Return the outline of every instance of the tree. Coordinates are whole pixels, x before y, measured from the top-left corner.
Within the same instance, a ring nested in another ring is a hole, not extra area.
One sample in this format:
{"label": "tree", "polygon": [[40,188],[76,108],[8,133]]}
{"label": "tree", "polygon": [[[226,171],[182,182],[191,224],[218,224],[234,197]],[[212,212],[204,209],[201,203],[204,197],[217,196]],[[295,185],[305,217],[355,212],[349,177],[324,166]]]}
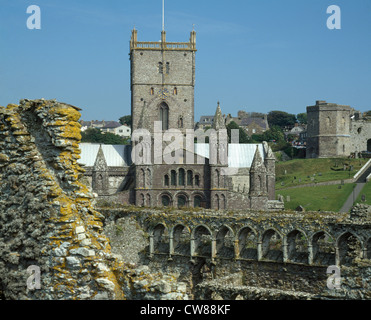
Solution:
{"label": "tree", "polygon": [[301,113],[297,114],[297,119],[300,124],[307,124],[307,113]]}
{"label": "tree", "polygon": [[106,144],[128,144],[128,139],[126,138],[121,137],[112,133],[102,133],[99,129],[95,128],[90,128],[85,131],[81,132],[82,138],[81,142],[97,143]]}
{"label": "tree", "polygon": [[269,111],[267,119],[268,119],[268,123],[270,127],[274,126],[278,126],[282,128],[286,127],[287,126],[293,126],[296,122],[296,117],[294,114],[290,114],[286,112],[282,111]]}
{"label": "tree", "polygon": [[228,142],[231,142],[231,131],[232,129],[236,129],[239,130],[239,143],[243,144],[248,143],[252,142],[251,141],[249,137],[243,128],[240,127],[236,122],[232,121],[225,127],[227,128]]}
{"label": "tree", "polygon": [[126,125],[130,127],[131,127],[132,121],[132,117],[131,115],[128,115],[124,116],[120,118],[119,117],[119,121],[122,125]]}

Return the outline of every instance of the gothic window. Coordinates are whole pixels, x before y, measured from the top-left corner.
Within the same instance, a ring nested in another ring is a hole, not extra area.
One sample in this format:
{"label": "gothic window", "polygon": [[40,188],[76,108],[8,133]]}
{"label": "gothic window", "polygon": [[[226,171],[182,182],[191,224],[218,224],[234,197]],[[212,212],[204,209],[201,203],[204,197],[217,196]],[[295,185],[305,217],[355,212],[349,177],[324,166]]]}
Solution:
{"label": "gothic window", "polygon": [[163,64],[164,63],[160,62],[158,64],[158,69],[160,74],[164,73],[163,72]]}
{"label": "gothic window", "polygon": [[192,186],[193,184],[193,174],[191,170],[188,170],[187,173],[187,184],[188,186]]}
{"label": "gothic window", "polygon": [[150,94],[153,95],[154,95],[154,90],[153,86],[150,90]]}
{"label": "gothic window", "polygon": [[200,180],[199,175],[195,175],[195,184],[196,186],[200,186]]}
{"label": "gothic window", "polygon": [[174,87],[173,94],[176,95],[178,94],[177,87]]}
{"label": "gothic window", "polygon": [[185,170],[181,168],[180,170],[179,168],[179,185],[184,186],[185,184]]}
{"label": "gothic window", "polygon": [[141,194],[140,197],[141,203],[140,201],[140,206],[144,207],[145,205],[145,198],[143,194]]}
{"label": "gothic window", "polygon": [[167,188],[169,185],[169,176],[167,175],[165,175],[164,180],[164,184]]}
{"label": "gothic window", "polygon": [[220,208],[220,202],[219,195],[216,194],[215,197],[215,207],[218,211]]}
{"label": "gothic window", "polygon": [[145,187],[145,182],[146,178],[144,169],[141,169],[140,174],[141,172],[140,176],[139,187],[143,187],[141,188]]}
{"label": "gothic window", "polygon": [[169,126],[169,108],[167,104],[163,102],[160,106],[159,109],[159,116],[161,122],[162,120],[162,130],[168,130]]}
{"label": "gothic window", "polygon": [[169,62],[166,62],[166,74],[169,74],[170,70],[170,66]]}
{"label": "gothic window", "polygon": [[151,171],[148,167],[147,171],[147,175],[145,188],[146,186],[147,188],[150,187],[152,178],[151,177]]}
{"label": "gothic window", "polygon": [[151,206],[151,198],[150,194],[147,194],[147,206]]}
{"label": "gothic window", "polygon": [[226,209],[226,198],[224,194],[222,194],[221,197],[221,209]]}
{"label": "gothic window", "polygon": [[173,170],[171,172],[171,184],[172,186],[176,186],[176,172],[177,171]]}

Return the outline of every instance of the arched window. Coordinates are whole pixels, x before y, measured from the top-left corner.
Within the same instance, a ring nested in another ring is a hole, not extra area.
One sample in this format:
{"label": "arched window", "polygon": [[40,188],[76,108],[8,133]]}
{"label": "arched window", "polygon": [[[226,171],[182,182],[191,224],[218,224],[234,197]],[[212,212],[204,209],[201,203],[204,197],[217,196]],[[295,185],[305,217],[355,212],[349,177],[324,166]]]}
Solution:
{"label": "arched window", "polygon": [[140,173],[139,187],[143,188],[145,187],[146,177],[145,171],[146,170],[142,169],[141,168]]}
{"label": "arched window", "polygon": [[193,184],[193,174],[191,170],[188,170],[187,173],[187,184],[188,186],[192,186]]}
{"label": "arched window", "polygon": [[169,185],[169,177],[170,176],[166,175],[164,177],[164,184],[167,188]]}
{"label": "arched window", "polygon": [[326,120],[326,126],[329,127],[331,126],[331,121],[330,117],[327,117]]}
{"label": "arched window", "polygon": [[215,205],[215,209],[219,210],[220,208],[220,199],[218,194],[216,194],[214,199]]}
{"label": "arched window", "polygon": [[171,184],[172,186],[176,186],[176,172],[177,171],[173,170],[171,172]]}
{"label": "arched window", "polygon": [[221,209],[225,210],[226,208],[226,198],[224,194],[221,195],[220,203],[221,201],[220,205],[220,209]]}
{"label": "arched window", "polygon": [[155,88],[151,87],[150,92],[151,95],[154,95],[154,89]]}
{"label": "arched window", "polygon": [[150,194],[147,194],[147,206],[151,206],[151,198]]}
{"label": "arched window", "polygon": [[141,194],[140,197],[140,206],[144,207],[145,205],[145,199],[144,194]]}
{"label": "arched window", "polygon": [[178,94],[177,87],[174,87],[173,94],[176,95]]}
{"label": "arched window", "polygon": [[152,178],[151,170],[148,168],[147,167],[146,183],[145,187],[147,188],[150,187]]}
{"label": "arched window", "polygon": [[167,206],[169,206],[171,201],[169,196],[167,195],[162,195],[161,197],[161,201],[162,205],[166,207]]}
{"label": "arched window", "polygon": [[179,168],[179,184],[180,186],[184,186],[185,184],[185,170],[181,168],[180,170]]}
{"label": "arched window", "polygon": [[164,102],[162,102],[159,108],[159,117],[161,122],[162,120],[162,130],[168,130],[169,126],[169,109],[168,105]]}
{"label": "arched window", "polygon": [[185,207],[187,206],[187,199],[185,195],[179,195],[177,199],[177,202],[178,208]]}

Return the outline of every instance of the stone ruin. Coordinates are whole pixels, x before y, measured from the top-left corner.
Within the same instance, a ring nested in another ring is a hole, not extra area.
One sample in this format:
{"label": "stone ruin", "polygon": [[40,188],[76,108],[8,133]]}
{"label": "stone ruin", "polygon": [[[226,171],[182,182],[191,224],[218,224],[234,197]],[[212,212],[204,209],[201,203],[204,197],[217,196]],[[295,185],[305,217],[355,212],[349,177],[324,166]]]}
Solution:
{"label": "stone ruin", "polygon": [[[43,99],[32,101],[24,99],[20,101],[20,105],[9,105],[5,108],[0,106],[0,299],[133,299],[144,296],[145,292],[140,281],[146,280],[146,287],[150,288],[154,296],[168,295],[177,288],[169,274],[167,282],[163,280],[161,275],[151,275],[121,261],[118,256],[112,254],[109,240],[103,233],[103,216],[92,207],[93,195],[81,181],[84,171],[77,162],[80,156],[79,143],[81,139],[79,119],[81,115],[77,107],[53,100],[49,101]],[[35,275],[27,269],[31,266],[40,268],[40,290],[34,285],[27,285],[30,278]],[[134,283],[135,292],[129,291]]]}

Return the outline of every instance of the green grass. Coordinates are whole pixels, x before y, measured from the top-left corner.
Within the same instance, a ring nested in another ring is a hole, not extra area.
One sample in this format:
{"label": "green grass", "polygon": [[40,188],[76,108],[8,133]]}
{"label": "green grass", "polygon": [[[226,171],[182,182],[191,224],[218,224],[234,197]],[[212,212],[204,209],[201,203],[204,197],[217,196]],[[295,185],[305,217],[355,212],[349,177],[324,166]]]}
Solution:
{"label": "green grass", "polygon": [[[338,212],[354,188],[355,184],[344,184],[339,190],[339,185],[324,186],[308,187],[303,187],[284,190],[276,190],[276,195],[280,194],[284,196],[285,202],[285,209],[291,210],[295,210],[299,205],[303,206],[307,211],[331,211]],[[287,196],[290,196],[290,202],[286,202]]]}
{"label": "green grass", "polygon": [[[337,180],[343,180],[352,178],[361,167],[366,163],[368,159],[338,159],[296,159],[284,162],[280,162],[276,163],[276,190],[284,189],[288,187],[294,187],[299,185]],[[348,171],[351,165],[353,166],[353,171]],[[344,165],[346,166],[347,170],[343,170]]]}
{"label": "green grass", "polygon": [[[364,203],[370,205],[371,205],[371,181],[367,183],[366,184],[362,190],[360,194],[356,200],[356,203]],[[361,197],[363,193],[366,197],[366,201],[364,202],[362,202]]]}

